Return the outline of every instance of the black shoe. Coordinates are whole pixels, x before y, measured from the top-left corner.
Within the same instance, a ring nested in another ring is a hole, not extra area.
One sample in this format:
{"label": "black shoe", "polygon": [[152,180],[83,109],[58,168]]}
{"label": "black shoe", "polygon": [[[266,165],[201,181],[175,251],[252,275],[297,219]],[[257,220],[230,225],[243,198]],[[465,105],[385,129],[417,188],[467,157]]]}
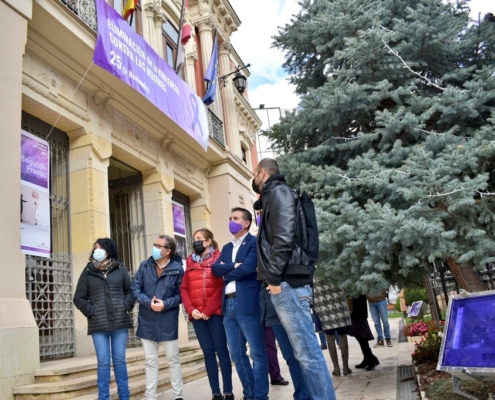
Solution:
{"label": "black shoe", "polygon": [[355,368],[360,369],[366,368],[366,367],[368,363],[366,357],[360,364],[356,365],[355,364]]}
{"label": "black shoe", "polygon": [[282,378],[278,379],[280,380],[275,381],[271,381],[271,385],[276,385],[285,386],[289,384],[290,383]]}
{"label": "black shoe", "polygon": [[368,363],[365,370],[370,371],[372,370],[381,363],[379,361],[373,354],[370,358]]}
{"label": "black shoe", "polygon": [[224,400],[224,399],[223,395],[219,394],[215,394],[212,396],[212,400]]}
{"label": "black shoe", "polygon": [[321,345],[321,350],[325,350],[329,348],[328,347],[326,343],[322,344]]}
{"label": "black shoe", "polygon": [[224,400],[233,400],[235,399],[234,394],[227,394],[223,396]]}

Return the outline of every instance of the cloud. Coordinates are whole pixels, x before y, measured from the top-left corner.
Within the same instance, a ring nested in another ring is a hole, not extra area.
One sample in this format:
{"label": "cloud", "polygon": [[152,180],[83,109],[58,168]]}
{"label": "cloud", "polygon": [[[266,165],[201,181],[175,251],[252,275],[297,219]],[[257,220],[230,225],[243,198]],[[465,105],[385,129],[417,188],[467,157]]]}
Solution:
{"label": "cloud", "polygon": [[285,74],[282,65],[284,61],[284,55],[282,51],[272,48],[273,38],[278,32],[278,27],[290,22],[292,16],[297,13],[300,8],[296,0],[275,0],[271,1],[261,0],[230,0],[232,6],[239,17],[242,23],[238,31],[233,33],[231,40],[237,52],[244,62],[252,64],[249,69],[253,86],[266,83],[279,81]]}

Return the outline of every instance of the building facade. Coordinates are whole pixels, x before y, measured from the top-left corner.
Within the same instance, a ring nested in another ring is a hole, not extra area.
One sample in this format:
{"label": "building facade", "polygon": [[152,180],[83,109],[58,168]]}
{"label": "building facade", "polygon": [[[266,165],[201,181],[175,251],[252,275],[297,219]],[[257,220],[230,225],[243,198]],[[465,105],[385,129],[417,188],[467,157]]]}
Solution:
{"label": "building facade", "polygon": [[[3,95],[0,116],[3,128],[0,164],[4,186],[0,216],[3,222],[0,245],[4,258],[0,288],[0,399],[12,399],[12,387],[30,383],[41,361],[93,354],[93,345],[86,333],[86,319],[72,306],[72,294],[97,237],[110,237],[118,242],[122,259],[131,273],[136,271],[141,261],[149,257],[155,237],[163,233],[175,235],[184,256],[191,252],[191,235],[196,228],[209,227],[222,245],[229,241],[228,218],[232,207],[241,206],[251,209],[255,198],[251,186],[256,134],[261,122],[249,104],[246,91],[240,94],[230,79],[218,87],[215,102],[207,108],[210,135],[207,151],[167,116],[132,88],[92,63],[96,37],[96,0],[0,0],[0,29],[8,41],[3,41],[4,66],[0,81]],[[23,255],[20,250],[21,224],[19,220],[21,129],[48,141],[51,150],[50,192],[51,255],[47,258]],[[227,0],[190,0],[184,17],[192,26],[192,37],[186,45],[186,60],[179,74],[201,98],[205,93],[204,74],[210,61],[215,29],[219,39],[219,75],[223,76],[245,65],[230,43],[230,36],[240,27],[240,20]],[[132,26],[151,46],[158,55],[172,65],[177,53],[181,1],[141,0],[133,18]],[[173,206],[184,211],[186,233],[174,232]],[[180,324],[180,341],[186,341],[194,336],[184,316]],[[124,0],[107,0],[117,11],[122,12]],[[139,346],[139,340],[131,335],[128,346]]]}

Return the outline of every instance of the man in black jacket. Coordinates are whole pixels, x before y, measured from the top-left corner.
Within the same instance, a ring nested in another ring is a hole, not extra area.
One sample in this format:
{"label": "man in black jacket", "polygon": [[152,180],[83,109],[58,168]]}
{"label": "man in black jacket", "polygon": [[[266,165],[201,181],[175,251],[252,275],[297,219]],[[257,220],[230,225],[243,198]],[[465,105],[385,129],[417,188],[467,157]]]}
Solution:
{"label": "man in black jacket", "polygon": [[296,358],[300,364],[311,400],[336,400],[332,381],[323,355],[314,331],[313,324],[310,312],[312,271],[313,267],[306,262],[307,258],[302,256],[302,250],[296,242],[296,233],[298,228],[296,207],[297,195],[286,183],[284,177],[280,175],[278,163],[274,159],[266,158],[261,160],[255,170],[255,176],[253,180],[253,190],[261,196],[262,217],[257,240],[258,278],[265,282],[266,289],[270,294],[272,303],[293,346]]}

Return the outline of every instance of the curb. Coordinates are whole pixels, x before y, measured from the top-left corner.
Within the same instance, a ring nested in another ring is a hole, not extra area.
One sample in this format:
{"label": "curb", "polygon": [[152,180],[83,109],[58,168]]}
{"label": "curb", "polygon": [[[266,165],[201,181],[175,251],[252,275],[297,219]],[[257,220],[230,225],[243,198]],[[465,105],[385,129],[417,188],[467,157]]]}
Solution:
{"label": "curb", "polygon": [[[418,389],[419,389],[420,385],[421,376],[418,372],[419,370],[417,366],[413,364],[417,380]],[[418,390],[421,400],[428,400],[428,398],[426,396],[426,392],[424,391]]]}

